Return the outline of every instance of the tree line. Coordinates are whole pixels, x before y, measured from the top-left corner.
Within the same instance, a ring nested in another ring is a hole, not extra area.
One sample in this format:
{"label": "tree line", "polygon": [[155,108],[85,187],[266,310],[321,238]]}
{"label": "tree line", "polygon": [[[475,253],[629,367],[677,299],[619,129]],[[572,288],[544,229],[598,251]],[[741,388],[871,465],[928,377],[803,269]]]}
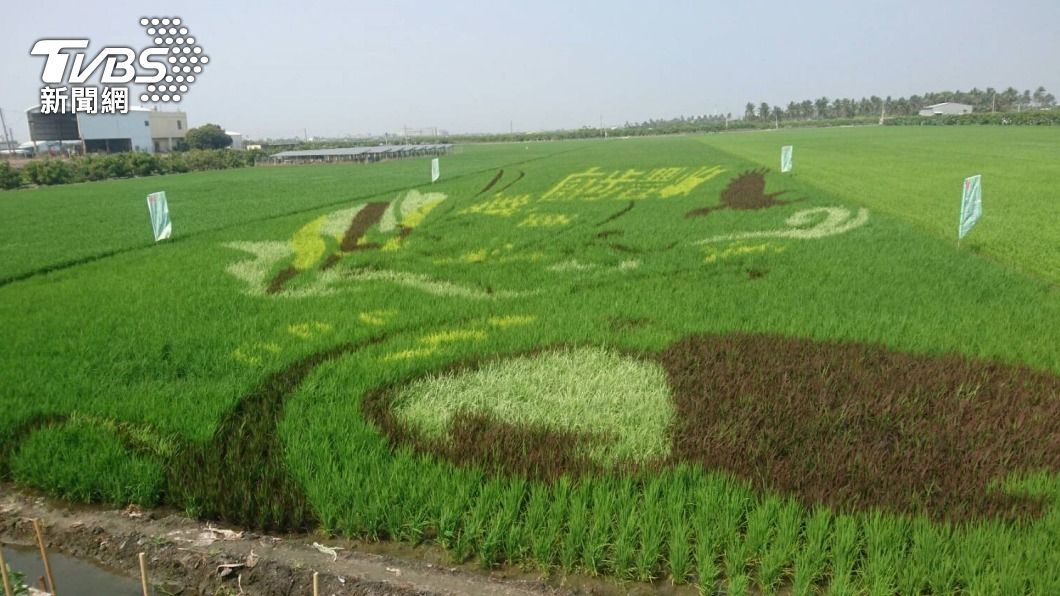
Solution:
{"label": "tree line", "polygon": [[914,116],[925,107],[939,103],[952,102],[971,105],[974,112],[1013,112],[1056,107],[1056,97],[1040,85],[1035,91],[1025,90],[1021,92],[1011,86],[1000,91],[993,88],[934,92],[897,98],[873,96],[860,98],[830,98],[826,97],[789,102],[786,107],[762,103],[747,102],[743,116],[743,120],[768,120],[772,119],[803,120],[816,120],[881,116]]}

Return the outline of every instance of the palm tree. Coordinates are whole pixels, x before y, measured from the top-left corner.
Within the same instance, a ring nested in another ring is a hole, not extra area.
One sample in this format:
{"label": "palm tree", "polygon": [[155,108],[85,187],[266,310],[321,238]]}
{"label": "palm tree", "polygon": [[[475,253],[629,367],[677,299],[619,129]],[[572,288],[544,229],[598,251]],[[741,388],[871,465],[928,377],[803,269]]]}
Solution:
{"label": "palm tree", "polygon": [[822,97],[814,101],[814,105],[816,113],[816,117],[819,119],[826,118],[829,101],[827,97]]}
{"label": "palm tree", "polygon": [[1033,102],[1036,106],[1041,107],[1045,105],[1045,101],[1046,91],[1043,86],[1039,86],[1034,92],[1032,98]]}

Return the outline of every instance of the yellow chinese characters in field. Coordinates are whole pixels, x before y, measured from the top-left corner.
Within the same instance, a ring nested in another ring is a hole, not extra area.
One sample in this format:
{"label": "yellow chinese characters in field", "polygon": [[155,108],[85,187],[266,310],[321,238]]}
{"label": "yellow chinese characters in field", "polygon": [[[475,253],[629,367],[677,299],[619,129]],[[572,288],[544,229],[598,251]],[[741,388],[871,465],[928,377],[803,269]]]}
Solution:
{"label": "yellow chinese characters in field", "polygon": [[389,353],[382,357],[383,361],[408,360],[428,357],[435,353],[445,345],[460,342],[475,342],[485,340],[487,335],[484,331],[475,329],[457,329],[430,333],[420,337],[417,341],[418,346],[407,349]]}
{"label": "yellow chinese characters in field", "polygon": [[724,172],[721,166],[705,166],[700,168],[671,167],[642,170],[631,169],[606,172],[597,167],[569,175],[541,196],[541,201],[586,200],[639,200],[651,198],[667,198],[687,195],[700,185]]}
{"label": "yellow chinese characters in field", "polygon": [[530,195],[526,194],[513,196],[508,196],[498,192],[494,197],[467,207],[459,212],[461,214],[472,214],[491,215],[505,217],[510,217],[523,207],[530,203],[531,199]]}
{"label": "yellow chinese characters in field", "polygon": [[738,256],[753,254],[760,254],[769,253],[778,254],[786,251],[787,247],[769,242],[757,244],[734,244],[724,249],[720,250],[710,246],[705,249],[707,253],[704,259],[707,264],[712,264],[722,260]]}
{"label": "yellow chinese characters in field", "polygon": [[573,216],[562,214],[534,213],[530,213],[516,226],[521,227],[550,227],[568,225],[577,216]]}

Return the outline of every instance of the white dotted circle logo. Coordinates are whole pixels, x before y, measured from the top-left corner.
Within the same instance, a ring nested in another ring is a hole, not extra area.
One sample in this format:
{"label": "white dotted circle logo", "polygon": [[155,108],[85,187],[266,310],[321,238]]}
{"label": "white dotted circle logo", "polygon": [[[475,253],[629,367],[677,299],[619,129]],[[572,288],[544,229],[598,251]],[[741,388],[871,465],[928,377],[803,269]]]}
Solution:
{"label": "white dotted circle logo", "polygon": [[[195,37],[191,36],[189,27],[178,17],[141,17],[138,22],[155,47],[165,49],[167,53],[166,62],[169,66],[164,78],[165,84],[146,85],[146,92],[139,96],[142,102],[179,102],[189,89],[189,85],[195,82],[196,77],[190,73],[200,74],[203,70],[202,66],[208,63],[209,59]],[[175,81],[178,85],[171,84]]]}

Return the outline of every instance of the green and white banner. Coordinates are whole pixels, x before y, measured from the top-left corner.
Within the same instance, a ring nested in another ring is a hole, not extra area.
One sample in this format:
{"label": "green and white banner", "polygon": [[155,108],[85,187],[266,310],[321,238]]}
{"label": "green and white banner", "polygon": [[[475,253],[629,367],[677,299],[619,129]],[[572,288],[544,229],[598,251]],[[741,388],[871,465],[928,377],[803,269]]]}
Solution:
{"label": "green and white banner", "polygon": [[156,242],[171,237],[172,228],[165,191],[153,193],[147,196],[147,201],[152,228]]}
{"label": "green and white banner", "polygon": [[965,179],[964,183],[958,234],[958,239],[963,239],[980,218],[982,212],[981,201],[982,188],[981,187],[981,175],[975,175]]}
{"label": "green and white banner", "polygon": [[786,173],[792,171],[792,163],[793,145],[782,146],[781,157],[781,172]]}
{"label": "green and white banner", "polygon": [[440,169],[439,158],[433,158],[431,166],[431,183],[436,182],[440,177]]}

